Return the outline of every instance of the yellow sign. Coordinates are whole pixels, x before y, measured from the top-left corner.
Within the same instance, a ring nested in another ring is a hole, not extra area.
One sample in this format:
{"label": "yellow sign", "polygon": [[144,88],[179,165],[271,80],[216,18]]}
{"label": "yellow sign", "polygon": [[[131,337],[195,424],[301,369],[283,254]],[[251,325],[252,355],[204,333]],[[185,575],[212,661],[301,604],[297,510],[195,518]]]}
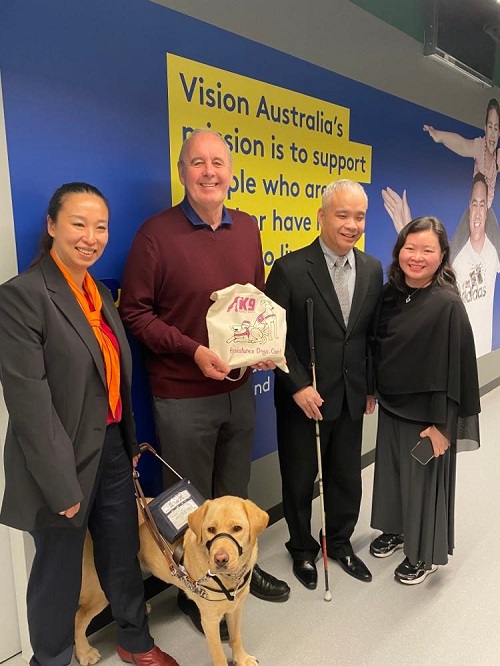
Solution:
{"label": "yellow sign", "polygon": [[177,163],[182,143],[194,129],[206,128],[219,132],[228,143],[233,155],[233,178],[227,201],[228,207],[244,210],[254,217],[261,231],[265,264],[268,269],[276,258],[310,243],[318,235],[317,214],[323,189],[332,181],[347,178],[368,184],[371,179],[371,146],[349,141],[349,109],[312,97],[171,54],[167,54],[167,69],[171,176],[173,203],[177,203],[185,196],[177,175]]}

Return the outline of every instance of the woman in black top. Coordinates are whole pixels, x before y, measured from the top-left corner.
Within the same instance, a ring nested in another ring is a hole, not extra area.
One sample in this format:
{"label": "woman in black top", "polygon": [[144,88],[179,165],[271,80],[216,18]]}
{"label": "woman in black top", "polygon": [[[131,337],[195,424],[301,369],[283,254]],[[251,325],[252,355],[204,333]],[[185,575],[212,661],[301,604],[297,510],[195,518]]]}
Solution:
{"label": "woman in black top", "polygon": [[[393,260],[389,270],[375,344],[375,366],[379,410],[372,517],[372,526],[384,532],[369,547],[375,557],[386,557],[402,547],[406,558],[395,570],[395,579],[404,584],[420,583],[440,565],[446,564],[454,546],[454,505],[457,450],[479,448],[478,414],[480,409],[477,371],[473,335],[467,315],[456,288],[455,277],[449,263],[449,247],[446,232],[440,221],[433,217],[422,217],[414,220],[402,229],[393,250]],[[429,437],[430,462],[424,464],[413,457],[412,452],[418,441]]]}

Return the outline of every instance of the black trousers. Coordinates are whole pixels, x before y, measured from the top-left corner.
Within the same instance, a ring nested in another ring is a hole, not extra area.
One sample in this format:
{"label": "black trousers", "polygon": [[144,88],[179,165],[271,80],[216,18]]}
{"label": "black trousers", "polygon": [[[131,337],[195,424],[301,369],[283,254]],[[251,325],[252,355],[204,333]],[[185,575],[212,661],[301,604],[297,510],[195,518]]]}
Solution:
{"label": "black trousers", "polygon": [[67,527],[42,529],[33,533],[36,550],[27,591],[28,620],[33,656],[30,662],[31,666],[67,666],[71,662],[74,638],[74,619],[78,604],[81,582],[83,545],[88,524],[93,539],[95,564],[101,585],[110,603],[113,616],[117,624],[118,644],[133,653],[148,651],[155,645],[149,633],[145,604],[143,580],[137,557],[139,546],[137,513],[130,462],[125,450],[119,425],[111,425],[107,429],[91,503],[84,526],[80,528]]}
{"label": "black trousers", "polygon": [[[358,519],[361,499],[361,448],[363,419],[352,420],[345,403],[337,420],[320,422],[320,433],[328,555],[335,558],[352,554],[351,537]],[[294,403],[289,409],[277,408],[278,449],[282,481],[284,514],[291,536],[286,546],[294,559],[314,559],[320,548],[319,542],[311,535],[311,518],[314,484],[318,471],[316,447],[315,422],[307,418]]]}

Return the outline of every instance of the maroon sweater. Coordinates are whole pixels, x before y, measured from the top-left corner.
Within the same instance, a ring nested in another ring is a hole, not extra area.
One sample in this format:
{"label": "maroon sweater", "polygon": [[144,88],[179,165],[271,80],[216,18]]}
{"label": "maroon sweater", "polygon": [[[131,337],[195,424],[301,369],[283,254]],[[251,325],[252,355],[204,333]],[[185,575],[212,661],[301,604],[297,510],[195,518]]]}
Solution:
{"label": "maroon sweater", "polygon": [[204,376],[192,358],[199,345],[209,346],[205,317],[211,304],[210,293],[237,283],[250,283],[264,290],[264,272],[260,235],[256,222],[248,214],[235,210],[228,210],[232,224],[222,224],[214,231],[209,225],[191,224],[179,204],[146,220],[137,232],[125,266],[120,303],[120,311],[124,324],[147,349],[146,363],[154,396],[168,398],[204,397],[229,392],[239,387],[248,377],[248,371],[239,382],[218,381]]}

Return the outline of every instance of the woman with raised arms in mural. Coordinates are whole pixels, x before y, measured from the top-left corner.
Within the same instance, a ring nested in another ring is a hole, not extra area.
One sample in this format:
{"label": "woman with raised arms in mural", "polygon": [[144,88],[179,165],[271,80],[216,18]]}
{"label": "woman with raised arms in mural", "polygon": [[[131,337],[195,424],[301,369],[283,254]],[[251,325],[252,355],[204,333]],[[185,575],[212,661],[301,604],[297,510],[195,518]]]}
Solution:
{"label": "woman with raised arms in mural", "polygon": [[474,166],[473,177],[480,171],[484,176],[488,186],[488,208],[491,208],[494,197],[497,174],[500,169],[498,142],[500,130],[500,107],[496,98],[492,98],[488,103],[485,120],[485,136],[472,139],[467,139],[456,133],[438,130],[429,125],[424,125],[423,130],[429,134],[434,142],[442,144],[450,150],[463,157],[470,157],[474,159]]}
{"label": "woman with raised arms in mural", "polygon": [[[486,227],[486,234],[494,246],[500,259],[500,231],[497,219],[492,207],[495,191],[497,174],[500,169],[500,158],[498,144],[500,133],[500,106],[496,98],[492,98],[487,105],[485,120],[485,135],[474,139],[467,139],[456,133],[436,129],[429,125],[424,125],[423,130],[428,133],[436,143],[441,143],[453,152],[463,157],[470,157],[474,159],[473,178],[478,173],[482,173],[486,181],[488,192]],[[388,187],[381,192],[385,208],[390,216],[398,233],[412,218],[405,189],[402,196]],[[462,217],[450,243],[450,259],[452,263],[467,241],[470,235],[468,208]]]}
{"label": "woman with raised arms in mural", "polygon": [[[424,125],[423,130],[428,133],[434,142],[442,144],[453,152],[463,157],[470,157],[474,159],[473,178],[478,173],[482,173],[486,181],[488,192],[488,212],[486,222],[486,234],[494,245],[500,258],[500,232],[497,219],[492,207],[495,191],[497,175],[500,168],[500,160],[498,142],[500,131],[500,107],[497,98],[492,98],[488,103],[485,118],[484,136],[473,139],[467,139],[458,134],[435,129],[429,125]],[[466,210],[456,230],[451,243],[451,262],[465,245],[469,237],[469,223],[468,210]]]}

